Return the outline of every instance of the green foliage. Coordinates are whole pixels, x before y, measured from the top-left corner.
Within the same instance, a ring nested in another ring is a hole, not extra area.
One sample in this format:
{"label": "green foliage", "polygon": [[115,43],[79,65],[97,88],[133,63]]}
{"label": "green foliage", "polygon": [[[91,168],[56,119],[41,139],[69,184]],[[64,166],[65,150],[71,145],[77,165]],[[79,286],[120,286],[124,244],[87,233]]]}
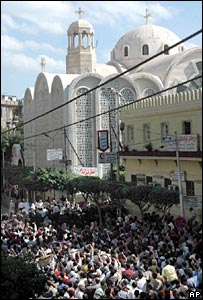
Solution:
{"label": "green foliage", "polygon": [[64,170],[60,170],[56,168],[52,168],[48,167],[50,168],[39,168],[34,171],[33,169],[24,179],[24,186],[31,190],[47,191],[52,189],[63,190],[66,182],[66,175]]}
{"label": "green foliage", "polygon": [[[1,129],[1,149],[5,148],[8,149],[12,148],[12,145],[15,144],[19,144],[23,145],[24,136],[23,133],[23,127],[19,127],[21,128],[16,128],[15,131],[13,131],[5,132],[6,130],[5,128]],[[18,125],[19,126],[24,122],[22,121],[24,120],[20,119]],[[4,131],[5,133],[3,133]]]}
{"label": "green foliage", "polygon": [[128,193],[127,197],[136,205],[137,205],[140,210],[140,211],[142,215],[148,210],[150,206],[149,195],[151,191],[151,188],[147,186],[129,186]]}
{"label": "green foliage", "polygon": [[159,189],[153,188],[149,195],[149,200],[156,208],[161,210],[165,212],[168,210],[168,212],[173,205],[177,205],[179,202],[179,196],[178,192],[174,191],[170,191],[163,188],[157,188]]}
{"label": "green foliage", "polygon": [[[15,131],[11,131],[3,133],[7,129],[1,129],[1,150],[5,149],[5,161],[11,161],[12,152],[12,148],[13,144],[19,144],[23,147],[24,140],[23,127],[19,127],[21,128],[16,128]],[[18,125],[20,125],[23,123],[23,119],[20,119]]]}
{"label": "green foliage", "polygon": [[23,258],[10,256],[1,253],[1,299],[28,299],[34,296],[34,292],[40,294],[43,290],[44,285],[48,278],[45,275],[42,271],[38,269],[36,265],[28,260],[24,260]]}
{"label": "green foliage", "polygon": [[2,170],[2,174],[4,174],[5,178],[9,183],[9,184],[14,185],[24,186],[25,179],[30,173],[32,169],[31,167],[26,167],[12,166],[8,166],[3,169]]}

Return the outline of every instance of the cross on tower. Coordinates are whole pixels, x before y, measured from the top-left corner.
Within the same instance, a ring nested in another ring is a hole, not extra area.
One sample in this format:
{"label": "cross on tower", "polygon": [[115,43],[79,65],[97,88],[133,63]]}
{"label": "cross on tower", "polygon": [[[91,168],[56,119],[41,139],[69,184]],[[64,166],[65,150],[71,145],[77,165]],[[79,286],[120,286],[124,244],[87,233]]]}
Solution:
{"label": "cross on tower", "polygon": [[81,19],[81,15],[85,13],[84,12],[79,6],[79,10],[77,11],[78,10],[74,11],[79,15],[79,19]]}
{"label": "cross on tower", "polygon": [[148,14],[148,9],[146,9],[146,14],[143,16],[146,20],[146,25],[148,22],[148,18],[153,16],[149,13]]}
{"label": "cross on tower", "polygon": [[46,64],[45,57],[41,57],[41,65],[40,63],[41,67],[41,72],[45,72],[45,66]]}

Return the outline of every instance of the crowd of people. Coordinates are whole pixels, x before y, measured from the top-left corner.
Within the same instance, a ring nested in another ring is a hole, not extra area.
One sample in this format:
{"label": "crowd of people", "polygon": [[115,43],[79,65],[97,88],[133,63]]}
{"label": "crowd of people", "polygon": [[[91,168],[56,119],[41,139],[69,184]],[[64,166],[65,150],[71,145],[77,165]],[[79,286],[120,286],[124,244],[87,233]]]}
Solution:
{"label": "crowd of people", "polygon": [[114,209],[109,208],[103,211],[103,227],[98,226],[98,217],[96,208],[92,207],[89,203],[81,208],[77,203],[73,206],[64,196],[59,202],[49,198],[45,201],[39,200],[32,203],[24,200],[19,201],[17,210],[11,210],[9,218],[4,218],[1,223],[1,251],[13,256],[23,256],[26,252],[31,252],[38,267],[44,271],[49,277],[40,295],[35,295],[34,299],[152,299],[201,299],[202,285],[202,225],[196,219],[194,215],[188,219],[183,229],[178,228],[174,218],[171,214],[145,213],[143,217],[132,216],[125,211],[118,217]]}

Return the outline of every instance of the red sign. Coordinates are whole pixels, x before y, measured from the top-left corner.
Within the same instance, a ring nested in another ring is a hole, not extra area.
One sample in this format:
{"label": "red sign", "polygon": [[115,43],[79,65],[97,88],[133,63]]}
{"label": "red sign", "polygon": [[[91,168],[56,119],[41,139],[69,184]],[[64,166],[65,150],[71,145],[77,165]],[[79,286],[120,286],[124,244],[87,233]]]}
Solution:
{"label": "red sign", "polygon": [[99,130],[98,133],[98,149],[104,152],[105,151],[109,148],[108,137],[108,130]]}

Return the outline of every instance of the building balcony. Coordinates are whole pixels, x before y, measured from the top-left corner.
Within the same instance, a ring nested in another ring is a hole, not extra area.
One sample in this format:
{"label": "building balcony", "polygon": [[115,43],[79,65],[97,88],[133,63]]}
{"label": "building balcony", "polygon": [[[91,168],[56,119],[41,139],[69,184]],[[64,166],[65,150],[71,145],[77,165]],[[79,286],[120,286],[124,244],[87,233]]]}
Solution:
{"label": "building balcony", "polygon": [[[167,159],[176,158],[176,151],[161,151],[157,150],[153,151],[144,151],[135,150],[131,151],[121,151],[120,150],[119,155],[121,158],[130,157],[134,157],[138,159],[153,159],[157,158],[162,159]],[[179,151],[179,157],[183,159],[190,160],[202,160],[202,151]]]}

